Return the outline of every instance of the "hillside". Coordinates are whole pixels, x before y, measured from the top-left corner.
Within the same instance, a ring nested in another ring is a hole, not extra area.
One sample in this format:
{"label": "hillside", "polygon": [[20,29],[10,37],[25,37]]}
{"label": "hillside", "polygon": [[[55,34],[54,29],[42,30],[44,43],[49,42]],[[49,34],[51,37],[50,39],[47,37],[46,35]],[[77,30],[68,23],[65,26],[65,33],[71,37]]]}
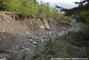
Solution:
{"label": "hillside", "polygon": [[[23,18],[19,16],[21,15],[10,13],[0,13],[0,31],[2,32],[6,32],[14,34],[23,34],[28,33],[26,34],[33,33],[35,34],[35,32],[38,33],[40,32],[41,34],[41,31],[52,30],[56,29],[60,27],[68,25],[66,26],[71,26],[67,23],[62,23],[56,20],[42,20],[38,18],[32,18],[34,19],[30,18]],[[56,26],[56,27],[55,28],[55,26]],[[35,31],[34,32],[34,30],[35,30]]]}
{"label": "hillside", "polygon": [[[74,31],[76,32],[80,30],[80,29],[83,25],[84,24],[75,22],[70,24],[68,23],[59,22],[58,20],[42,20],[37,18],[31,19],[33,18],[22,18],[20,15],[11,13],[0,13],[0,58],[5,58],[9,60],[18,60],[22,59],[27,60],[31,58],[34,54],[35,51],[36,53],[35,48],[38,45],[36,44],[41,44],[39,45],[40,49],[43,48],[44,45],[47,40],[48,42],[48,40],[51,36],[51,38],[54,42],[55,40],[57,37],[57,36],[61,36],[65,34],[68,34],[68,31]],[[69,47],[71,47],[73,49],[72,52],[72,57],[85,57],[86,55],[86,51],[84,47],[80,47],[82,48],[75,46],[71,45],[69,42],[60,40],[57,42],[59,42],[58,44],[63,47],[63,51],[61,50],[59,54],[60,57],[65,57],[69,56],[67,54],[67,50],[65,50]],[[62,51],[63,53],[61,56]],[[73,52],[76,51],[76,53]],[[40,58],[36,59],[39,60],[39,59]]]}
{"label": "hillside", "polygon": [[[79,2],[75,2],[73,3],[77,6],[70,9],[67,9],[68,5],[70,6],[70,5],[63,2],[64,1],[59,1],[55,0],[57,3],[60,2],[63,4],[56,4],[54,7],[49,5],[56,2],[53,2],[53,1],[49,3],[44,3],[43,0],[40,1],[40,5],[39,2],[36,0],[0,0],[0,60],[61,60],[61,58],[63,58],[62,60],[88,60],[89,56],[89,0],[82,0]],[[66,2],[70,3],[73,1],[67,1]],[[65,5],[65,7],[62,7],[62,5]]]}

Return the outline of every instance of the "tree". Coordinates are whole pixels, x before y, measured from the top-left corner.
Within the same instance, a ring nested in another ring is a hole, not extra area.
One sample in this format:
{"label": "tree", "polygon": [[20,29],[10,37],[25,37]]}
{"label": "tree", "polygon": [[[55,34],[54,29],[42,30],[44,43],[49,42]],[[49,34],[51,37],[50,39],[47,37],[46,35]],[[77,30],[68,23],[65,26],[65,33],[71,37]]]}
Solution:
{"label": "tree", "polygon": [[59,20],[59,18],[58,18],[60,14],[58,10],[57,10],[55,6],[52,10],[52,18],[55,20]]}
{"label": "tree", "polygon": [[85,10],[88,10],[89,8],[89,0],[84,0],[80,2],[76,2],[74,3],[78,5],[78,7],[75,7],[71,9],[67,9],[59,6],[57,5],[56,7],[60,9],[62,10],[60,11],[63,11],[67,14],[65,15],[71,16],[73,14],[77,15],[81,12]]}
{"label": "tree", "polygon": [[0,0],[0,10],[4,10],[9,9],[7,7],[9,3],[8,4],[9,0]]}
{"label": "tree", "polygon": [[45,13],[46,19],[51,19],[52,15],[52,11],[50,6],[49,3],[47,3],[45,9]]}
{"label": "tree", "polygon": [[38,17],[41,19],[45,19],[46,18],[45,15],[45,4],[40,3],[42,4],[40,5],[39,6],[38,13]]}
{"label": "tree", "polygon": [[55,8],[52,9],[49,4],[49,3],[44,4],[44,3],[41,2],[40,6],[36,1],[37,0],[0,0],[0,4],[1,2],[0,7],[0,8],[5,11],[13,12],[19,14],[20,14],[25,17],[29,17],[36,18],[36,17],[42,19],[51,20],[49,19],[60,20],[58,19],[63,20],[62,18],[64,18],[64,15],[62,14],[60,14],[59,10]]}

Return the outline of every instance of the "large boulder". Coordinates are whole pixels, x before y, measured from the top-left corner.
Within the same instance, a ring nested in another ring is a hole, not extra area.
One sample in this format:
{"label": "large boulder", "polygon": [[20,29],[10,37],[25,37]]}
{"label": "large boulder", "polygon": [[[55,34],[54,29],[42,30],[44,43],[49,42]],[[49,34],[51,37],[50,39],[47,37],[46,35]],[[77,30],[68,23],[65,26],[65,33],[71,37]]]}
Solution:
{"label": "large boulder", "polygon": [[45,28],[46,30],[50,30],[50,26],[47,20],[43,20],[44,24],[45,24]]}

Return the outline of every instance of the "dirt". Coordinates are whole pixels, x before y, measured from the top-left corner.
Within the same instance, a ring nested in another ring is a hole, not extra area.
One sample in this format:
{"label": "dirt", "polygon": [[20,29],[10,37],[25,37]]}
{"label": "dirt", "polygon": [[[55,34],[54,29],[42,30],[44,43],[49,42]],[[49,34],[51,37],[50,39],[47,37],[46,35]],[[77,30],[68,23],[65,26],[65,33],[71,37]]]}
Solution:
{"label": "dirt", "polygon": [[[33,52],[33,48],[34,49],[36,43],[37,45],[38,41],[40,44],[44,44],[43,42],[47,40],[47,38],[51,36],[53,39],[56,38],[56,34],[60,35],[58,36],[63,36],[61,35],[66,34],[65,31],[67,32],[70,31],[79,31],[82,26],[82,24],[80,23],[69,24],[67,23],[62,23],[56,20],[48,20],[47,23],[50,27],[50,29],[46,30],[45,28],[45,24],[43,20],[37,18],[33,19],[29,18],[24,18],[18,17],[20,16],[16,14],[0,13],[0,58],[6,58],[4,57],[8,58],[9,55],[9,59],[7,60],[12,60],[13,57],[16,57],[16,58],[13,59],[15,60],[19,60],[25,56],[27,54],[23,53],[22,52],[30,50],[31,54],[30,52],[30,56]],[[17,57],[15,56],[17,55],[20,57]],[[29,50],[24,50],[24,49],[28,49]],[[62,44],[65,45],[67,44]]]}

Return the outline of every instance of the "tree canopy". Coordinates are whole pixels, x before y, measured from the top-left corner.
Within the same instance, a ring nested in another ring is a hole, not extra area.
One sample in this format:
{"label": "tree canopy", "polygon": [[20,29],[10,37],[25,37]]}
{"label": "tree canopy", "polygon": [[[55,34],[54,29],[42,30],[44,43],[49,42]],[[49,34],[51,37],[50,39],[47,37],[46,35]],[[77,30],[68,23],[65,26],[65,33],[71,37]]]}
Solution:
{"label": "tree canopy", "polygon": [[[66,19],[62,19],[65,18],[66,18],[64,15],[65,14],[60,13],[58,9],[56,7],[52,8],[50,7],[49,3],[42,3],[41,1],[41,4],[37,3],[36,0],[0,0],[0,10],[3,11],[7,11],[12,12],[23,15],[23,16],[28,17],[37,18],[49,20],[61,20],[66,21]],[[69,18],[67,17],[67,21]]]}
{"label": "tree canopy", "polygon": [[78,14],[82,11],[87,10],[89,10],[89,0],[83,0],[80,2],[73,2],[79,6],[77,7],[75,7],[71,9],[67,9],[59,6],[57,4],[56,7],[62,10],[60,11],[64,11],[66,14],[67,15],[69,16],[73,14]]}

